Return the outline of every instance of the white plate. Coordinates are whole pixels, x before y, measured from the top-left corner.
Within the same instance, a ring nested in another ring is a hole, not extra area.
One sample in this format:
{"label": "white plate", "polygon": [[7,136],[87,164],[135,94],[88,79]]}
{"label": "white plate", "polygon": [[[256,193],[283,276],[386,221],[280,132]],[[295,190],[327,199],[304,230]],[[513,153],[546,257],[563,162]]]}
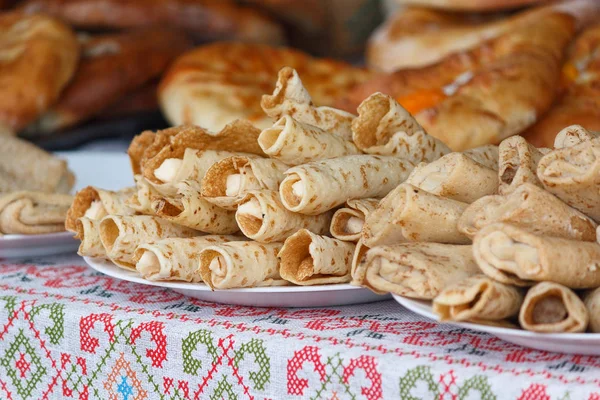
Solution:
{"label": "white plate", "polygon": [[[133,185],[133,180],[130,170],[129,160],[126,153],[80,151],[82,152],[65,152],[56,154],[67,160],[69,167],[74,173],[76,177],[74,192],[88,186],[96,186],[107,189],[114,190]],[[63,253],[76,251],[79,245],[79,241],[73,239],[73,234],[69,232],[60,232],[51,234],[35,235],[8,235],[0,236],[0,258],[30,257]]]}
{"label": "white plate", "polygon": [[168,288],[188,296],[207,301],[229,304],[262,307],[320,307],[366,303],[384,300],[389,297],[376,294],[367,289],[361,288],[346,284],[307,286],[287,286],[229,289],[225,290],[212,290],[203,283],[169,282],[164,281],[158,282],[149,281],[141,278],[137,272],[125,270],[106,260],[84,257],[85,261],[95,270],[114,278],[137,283]]}
{"label": "white plate", "polygon": [[[523,330],[489,326],[470,323],[454,322],[448,322],[452,324],[478,331],[487,332],[504,340],[509,342],[539,350],[564,353],[571,353],[587,355],[600,355],[600,333],[537,333]],[[435,320],[439,320],[438,316],[433,312],[430,301],[415,300],[396,295],[392,297],[400,304],[410,310],[422,316]]]}

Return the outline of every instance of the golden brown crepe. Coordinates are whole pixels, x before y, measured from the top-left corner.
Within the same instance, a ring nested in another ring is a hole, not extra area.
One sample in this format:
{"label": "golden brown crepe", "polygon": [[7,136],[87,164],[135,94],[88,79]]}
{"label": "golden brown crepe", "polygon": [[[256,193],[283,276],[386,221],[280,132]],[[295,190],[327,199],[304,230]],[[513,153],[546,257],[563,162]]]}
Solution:
{"label": "golden brown crepe", "polygon": [[571,147],[555,150],[545,155],[539,162],[537,173],[538,177],[546,189],[568,204],[594,219],[600,222],[600,198],[598,194],[600,189],[600,137]]}
{"label": "golden brown crepe", "polygon": [[[351,266],[351,275],[352,279],[350,283],[355,286],[361,286],[365,279],[366,271],[367,264],[362,263],[364,257],[369,249],[360,239],[356,244],[355,250],[353,256]],[[372,288],[369,288],[377,293],[384,294]]]}
{"label": "golden brown crepe", "polygon": [[586,294],[584,298],[584,303],[588,311],[589,316],[590,320],[589,327],[590,331],[596,333],[600,333],[600,288],[598,288]]}
{"label": "golden brown crepe", "polygon": [[233,156],[224,159],[212,165],[208,170],[202,180],[201,189],[202,197],[213,204],[228,210],[236,210],[239,202],[243,199],[249,190],[276,190],[285,177],[284,173],[289,167],[285,164],[277,160],[252,156]]}
{"label": "golden brown crepe", "polygon": [[298,285],[311,285],[345,283],[350,282],[351,278],[350,271],[355,244],[341,241],[316,234],[305,229],[301,229],[293,235],[287,238],[278,255],[281,261],[281,278]]}
{"label": "golden brown crepe", "polygon": [[233,241],[243,241],[248,239],[238,236],[205,235],[191,238],[167,238],[139,245],[135,251],[133,259],[137,270],[143,278],[153,281],[173,281],[202,282],[199,270],[200,252],[207,247]]}
{"label": "golden brown crepe", "polygon": [[433,311],[444,321],[501,320],[514,317],[518,315],[524,296],[523,292],[518,288],[495,281],[483,274],[479,274],[464,279],[444,288],[440,294],[433,299]]}
{"label": "golden brown crepe", "polygon": [[134,175],[134,177],[136,184],[136,191],[125,201],[125,205],[137,213],[147,215],[155,215],[152,205],[153,202],[163,197],[147,179],[140,174]]}
{"label": "golden brown crepe", "polygon": [[280,286],[290,284],[280,277],[280,262],[277,255],[282,246],[281,243],[264,244],[250,241],[230,242],[207,247],[200,252],[199,272],[204,282],[213,289],[226,289],[244,287],[273,286]]}
{"label": "golden brown crepe", "polygon": [[600,286],[600,269],[598,263],[600,259],[600,244],[593,242],[588,242],[545,236],[538,236],[523,229],[508,224],[496,223],[488,226],[479,231],[473,240],[473,252],[479,266],[486,275],[500,282],[520,286],[530,286],[536,282],[547,281],[556,282],[574,289],[594,288]]}
{"label": "golden brown crepe", "polygon": [[[432,243],[403,243],[389,246],[378,246],[368,250],[359,268],[366,269],[361,285],[380,293],[391,293],[412,298],[425,299],[433,299],[445,288],[470,276],[481,273],[473,257],[471,245],[455,245]],[[361,278],[356,276],[355,281]]]}
{"label": "golden brown crepe", "polygon": [[529,289],[525,298],[519,314],[519,321],[523,329],[536,332],[550,333],[569,332],[584,332],[589,322],[589,316],[586,307],[580,298],[569,288],[559,284],[551,282],[541,282]]}
{"label": "golden brown crepe", "polygon": [[560,149],[573,146],[578,144],[582,142],[590,141],[600,136],[600,133],[596,132],[591,132],[584,128],[580,125],[571,125],[561,130],[556,136],[554,140],[554,149]]}
{"label": "golden brown crepe", "polygon": [[75,226],[75,238],[81,241],[77,254],[84,257],[107,258],[106,251],[101,241],[99,229],[100,220],[97,220],[86,217],[82,217],[77,220]]}
{"label": "golden brown crepe", "polygon": [[318,215],[305,215],[292,212],[286,209],[281,202],[278,192],[269,190],[260,190],[258,191],[249,191],[241,202],[235,214],[237,224],[244,235],[256,241],[265,243],[282,242],[300,229],[306,229],[320,235],[329,234],[329,228],[333,212],[328,212]]}
{"label": "golden brown crepe", "polygon": [[401,158],[385,156],[363,155],[355,155],[317,161],[294,167],[285,172],[286,177],[280,185],[281,200],[285,207],[292,211],[312,215],[319,214],[332,209],[342,204],[349,199],[373,198],[382,197],[405,180],[413,168],[413,164]]}
{"label": "golden brown crepe", "polygon": [[200,236],[199,232],[193,230],[157,217],[140,215],[132,216],[117,216],[111,215],[106,217],[100,222],[99,229],[100,237],[103,245],[106,250],[107,257],[117,265],[126,269],[135,270],[134,252],[139,245],[160,239],[171,237],[189,237]]}
{"label": "golden brown crepe", "polygon": [[407,159],[415,164],[422,162],[431,162],[452,151],[444,143],[432,136],[428,135],[411,114],[407,111],[395,100],[390,96],[380,93],[375,93],[362,102],[358,108],[359,116],[352,122],[353,141],[364,153],[397,156]]}
{"label": "golden brown crepe", "polygon": [[538,164],[543,155],[548,153],[551,149],[539,149],[528,143],[522,136],[514,136],[502,141],[499,146],[499,169],[498,173],[499,179],[499,194],[504,195],[508,194],[524,183],[529,182],[538,186],[542,186],[536,175]]}
{"label": "golden brown crepe", "polygon": [[340,240],[356,242],[361,238],[362,229],[364,225],[366,215],[370,214],[379,204],[380,199],[366,198],[368,199],[358,199],[348,200],[345,207],[338,209],[333,216],[330,229],[332,236]]}
{"label": "golden brown crepe", "polygon": [[262,131],[258,139],[258,143],[267,155],[288,165],[298,165],[313,161],[362,153],[351,141],[312,125],[298,121],[289,115],[284,115],[271,127]]}
{"label": "golden brown crepe", "polygon": [[64,194],[57,194],[34,192],[20,191],[6,194],[0,194],[0,237],[4,234],[20,234],[33,235],[60,232],[65,230],[64,224],[69,207],[73,200],[73,196]]}
{"label": "golden brown crepe", "polygon": [[380,201],[378,206],[370,213],[366,217],[362,232],[362,240],[368,247],[405,242],[434,242],[456,244],[465,244],[470,243],[469,239],[457,230],[457,221],[467,207],[467,204],[428,193],[409,184],[401,184]]}
{"label": "golden brown crepe", "polygon": [[577,240],[592,241],[596,240],[596,223],[580,212],[570,207],[553,195],[541,188],[530,183],[525,183],[508,195],[497,195],[484,197],[471,204],[464,212],[458,221],[458,230],[472,239],[481,229],[491,224],[499,222],[510,224],[524,228],[535,234],[567,238]]}

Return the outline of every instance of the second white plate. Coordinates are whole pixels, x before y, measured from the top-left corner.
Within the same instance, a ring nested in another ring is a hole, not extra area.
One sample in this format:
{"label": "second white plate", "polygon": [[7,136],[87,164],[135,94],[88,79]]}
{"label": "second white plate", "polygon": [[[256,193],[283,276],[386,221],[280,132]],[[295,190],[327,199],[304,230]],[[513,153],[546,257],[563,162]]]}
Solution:
{"label": "second white plate", "polygon": [[[587,355],[600,355],[600,333],[539,333],[522,330],[482,325],[472,323],[450,322],[451,324],[471,329],[477,331],[487,332],[504,340],[509,342],[539,350],[564,353],[571,353]],[[411,311],[430,319],[439,320],[438,316],[433,311],[430,301],[415,300],[396,295],[392,296],[398,303]]]}
{"label": "second white plate", "polygon": [[306,286],[289,286],[244,288],[221,290],[211,290],[206,284],[169,281],[150,281],[143,279],[136,271],[129,271],[118,267],[113,263],[107,260],[84,257],[85,261],[95,270],[114,278],[137,283],[168,288],[185,295],[203,300],[220,303],[261,307],[323,307],[366,303],[384,300],[390,297],[378,295],[366,289],[345,284]]}

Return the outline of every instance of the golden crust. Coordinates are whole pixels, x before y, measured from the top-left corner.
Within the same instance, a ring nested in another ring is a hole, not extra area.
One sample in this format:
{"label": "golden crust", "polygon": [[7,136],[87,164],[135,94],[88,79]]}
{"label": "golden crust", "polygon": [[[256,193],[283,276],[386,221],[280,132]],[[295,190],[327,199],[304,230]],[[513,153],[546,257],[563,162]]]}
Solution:
{"label": "golden crust", "polygon": [[0,125],[5,125],[16,131],[21,129],[34,120],[54,103],[62,90],[74,74],[79,56],[79,45],[73,32],[64,24],[52,18],[39,15],[24,16],[18,13],[7,13],[0,16],[0,85],[2,92],[0,99]]}

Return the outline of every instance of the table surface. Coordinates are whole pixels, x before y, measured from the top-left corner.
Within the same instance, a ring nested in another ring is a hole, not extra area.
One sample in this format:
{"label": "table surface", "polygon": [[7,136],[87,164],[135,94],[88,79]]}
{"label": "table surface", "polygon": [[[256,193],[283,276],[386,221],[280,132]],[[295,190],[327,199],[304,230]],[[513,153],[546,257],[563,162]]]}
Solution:
{"label": "table surface", "polygon": [[600,357],[582,356],[542,352],[507,343],[489,335],[426,320],[404,309],[392,300],[362,305],[307,309],[261,308],[224,305],[200,301],[165,289],[121,281],[96,273],[78,256],[59,256],[37,259],[0,261],[0,398],[5,399],[314,399],[600,399]]}

